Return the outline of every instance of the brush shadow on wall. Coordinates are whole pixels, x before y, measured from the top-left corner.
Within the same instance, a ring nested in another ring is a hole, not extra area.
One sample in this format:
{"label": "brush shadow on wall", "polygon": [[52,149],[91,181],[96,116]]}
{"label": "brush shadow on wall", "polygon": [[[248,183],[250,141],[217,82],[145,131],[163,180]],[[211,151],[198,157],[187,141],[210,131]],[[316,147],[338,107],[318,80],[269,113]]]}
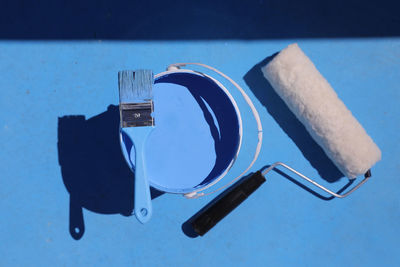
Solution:
{"label": "brush shadow on wall", "polygon": [[315,0],[246,0],[217,1],[211,0],[194,1],[178,0],[167,1],[157,0],[152,1],[124,0],[107,1],[103,0],[66,0],[54,1],[4,0],[0,12],[0,39],[84,40],[89,39],[133,40],[205,40],[228,39],[261,39],[371,37],[400,36],[400,22],[399,18],[400,2],[393,0],[370,1],[348,0],[327,1]]}
{"label": "brush shadow on wall", "polygon": [[[84,235],[85,227],[82,208],[101,214],[120,214],[124,216],[129,216],[133,213],[134,201],[134,175],[129,168],[124,159],[120,148],[119,137],[119,111],[118,106],[110,105],[106,111],[87,120],[84,115],[72,116],[66,116],[58,118],[58,156],[64,184],[70,195],[69,220],[69,230],[72,237],[78,240]],[[151,188],[152,199],[161,196],[161,192]]]}
{"label": "brush shadow on wall", "polygon": [[304,126],[289,109],[284,102],[274,90],[261,71],[261,67],[263,67],[269,62],[270,62],[277,53],[274,54],[255,65],[252,69],[248,71],[244,77],[245,82],[268,112],[272,116],[282,129],[292,140],[301,151],[304,156],[317,171],[322,178],[331,183],[337,181],[344,176],[334,164],[327,156],[320,146],[315,142]]}

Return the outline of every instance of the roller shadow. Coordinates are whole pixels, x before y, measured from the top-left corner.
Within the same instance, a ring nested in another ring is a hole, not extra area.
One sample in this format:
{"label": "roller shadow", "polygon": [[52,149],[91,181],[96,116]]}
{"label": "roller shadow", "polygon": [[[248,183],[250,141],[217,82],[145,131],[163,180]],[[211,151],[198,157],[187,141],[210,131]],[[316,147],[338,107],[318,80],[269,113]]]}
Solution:
{"label": "roller shadow", "polygon": [[[284,172],[275,167],[276,168],[272,169],[274,171],[279,174],[283,177],[292,182],[303,189],[304,190],[321,199],[327,201],[331,200],[335,198],[334,196],[329,196],[329,197],[322,195],[308,186],[300,182],[298,178],[296,179]],[[340,194],[342,193],[353,184],[355,180],[351,180],[347,180],[349,181],[340,189],[335,193]],[[261,172],[270,167],[270,165],[265,165],[261,170]],[[300,180],[303,181],[305,180]],[[312,184],[307,184],[310,185]]]}
{"label": "roller shadow", "polygon": [[344,176],[334,164],[327,156],[320,146],[316,143],[307,131],[304,126],[289,109],[284,102],[274,90],[261,71],[261,67],[263,67],[269,62],[270,62],[277,53],[268,57],[259,63],[255,65],[252,69],[248,71],[244,77],[245,82],[269,113],[272,116],[282,129],[292,140],[301,151],[304,156],[317,171],[322,178],[331,183],[335,182]]}
{"label": "roller shadow", "polygon": [[[85,231],[85,227],[82,208],[101,214],[120,214],[124,216],[132,216],[134,205],[134,175],[127,165],[120,149],[119,136],[119,106],[110,105],[106,111],[87,120],[84,115],[72,116],[66,116],[58,118],[58,157],[64,184],[70,195],[69,230],[72,237],[77,240],[81,239]],[[152,200],[164,193],[151,188]]]}

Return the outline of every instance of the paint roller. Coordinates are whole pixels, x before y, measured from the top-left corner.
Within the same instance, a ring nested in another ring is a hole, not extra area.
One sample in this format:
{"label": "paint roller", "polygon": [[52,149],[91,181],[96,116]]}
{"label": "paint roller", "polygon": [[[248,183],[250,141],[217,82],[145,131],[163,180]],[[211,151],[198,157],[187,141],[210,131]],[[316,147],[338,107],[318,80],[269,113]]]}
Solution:
{"label": "paint roller", "polygon": [[340,198],[348,196],[368,180],[371,175],[370,168],[381,159],[381,151],[340,99],[327,81],[319,72],[311,61],[296,44],[292,44],[275,56],[266,66],[262,67],[262,72],[276,92],[280,96],[313,138],[342,173],[352,180],[360,175],[366,176],[363,180],[345,194],[341,195],[333,192],[304,175],[283,163],[277,162],[262,172],[263,177],[259,172],[249,176],[245,182],[238,182],[214,200],[191,219],[191,225],[197,234],[203,235],[241,203],[265,181],[264,175],[277,166],[281,166],[298,175],[302,178],[332,195]]}

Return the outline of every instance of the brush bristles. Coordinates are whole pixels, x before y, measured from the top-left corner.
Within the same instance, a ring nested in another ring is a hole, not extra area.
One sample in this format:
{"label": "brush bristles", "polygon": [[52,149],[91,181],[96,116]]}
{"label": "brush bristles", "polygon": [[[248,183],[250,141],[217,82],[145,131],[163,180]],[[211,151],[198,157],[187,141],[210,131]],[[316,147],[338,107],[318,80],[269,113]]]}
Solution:
{"label": "brush bristles", "polygon": [[120,103],[140,103],[147,102],[153,99],[152,87],[154,80],[153,72],[150,70],[138,70],[134,71],[128,70],[118,72],[119,87]]}

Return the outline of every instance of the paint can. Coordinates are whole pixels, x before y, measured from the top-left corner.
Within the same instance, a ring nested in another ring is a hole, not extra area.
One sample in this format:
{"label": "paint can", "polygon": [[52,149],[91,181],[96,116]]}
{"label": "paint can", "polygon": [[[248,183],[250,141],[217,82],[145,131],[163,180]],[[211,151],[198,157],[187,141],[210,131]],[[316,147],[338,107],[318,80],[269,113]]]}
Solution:
{"label": "paint can", "polygon": [[[168,193],[183,194],[190,198],[202,191],[214,185],[222,179],[232,167],[239,154],[242,142],[242,120],[239,108],[234,98],[222,83],[215,78],[202,72],[185,69],[180,69],[175,67],[155,75],[153,91],[154,97],[154,112],[155,126],[145,145],[145,163],[149,184],[157,190]],[[120,140],[123,156],[134,173],[134,167],[128,162],[132,144],[129,139],[120,132]]]}

